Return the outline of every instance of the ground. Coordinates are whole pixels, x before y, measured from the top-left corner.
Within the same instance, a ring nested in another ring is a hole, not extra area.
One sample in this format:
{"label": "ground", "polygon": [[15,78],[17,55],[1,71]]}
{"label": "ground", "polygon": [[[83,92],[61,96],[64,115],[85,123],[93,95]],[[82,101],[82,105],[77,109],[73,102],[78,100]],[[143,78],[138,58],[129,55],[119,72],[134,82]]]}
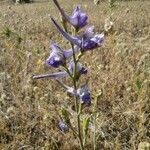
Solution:
{"label": "ground", "polygon": [[[49,45],[51,41],[57,42],[65,49],[69,48],[69,44],[55,29],[49,19],[49,13],[58,20],[59,16],[58,11],[52,2],[36,2],[31,4],[15,5],[1,1],[0,5],[0,67],[1,71],[0,76],[0,92],[1,96],[0,103],[0,149],[7,150],[28,150],[39,149],[54,150],[59,149],[63,150],[78,149],[78,142],[70,132],[66,134],[61,133],[58,128],[58,110],[64,105],[72,107],[71,100],[55,80],[33,80],[31,75],[51,72],[55,72],[60,69],[54,69],[47,66],[45,61],[49,55],[50,51]],[[105,2],[101,2],[98,6],[94,5],[93,1],[87,0],[82,1],[76,0],[72,1],[60,0],[61,4],[69,14],[76,4],[80,4],[82,9],[89,15],[89,24],[96,26],[96,32],[103,32],[105,20],[110,17],[114,23],[113,32],[105,36],[105,41],[103,46],[95,50],[87,52],[81,62],[88,67],[88,75],[82,77],[82,82],[88,80],[89,88],[93,94],[98,91],[102,91],[102,96],[98,103],[97,110],[99,113],[97,120],[97,144],[98,150],[142,150],[141,145],[148,145],[150,140],[150,45],[150,1],[140,1],[116,2],[115,7],[110,10],[109,5]],[[87,144],[87,150],[91,150],[92,136],[92,131],[90,131]],[[91,113],[92,102],[91,108],[87,108],[86,113]],[[68,78],[62,81],[69,83]]]}

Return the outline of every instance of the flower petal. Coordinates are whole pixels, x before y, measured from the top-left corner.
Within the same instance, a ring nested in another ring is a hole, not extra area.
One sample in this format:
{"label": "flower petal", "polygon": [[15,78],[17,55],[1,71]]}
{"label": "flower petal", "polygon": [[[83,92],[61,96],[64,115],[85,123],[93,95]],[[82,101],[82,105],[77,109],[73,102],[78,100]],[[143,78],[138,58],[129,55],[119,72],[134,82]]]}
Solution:
{"label": "flower petal", "polygon": [[60,65],[64,65],[66,62],[65,55],[64,57],[64,52],[56,43],[52,43],[50,47],[51,47],[52,51],[52,52],[46,61],[47,64],[53,67],[58,68]]}
{"label": "flower petal", "polygon": [[88,105],[92,104],[91,103],[91,98],[90,93],[88,89],[88,87],[85,83],[85,85],[81,86],[82,87],[78,89],[77,92],[77,93],[79,96],[81,103]]}
{"label": "flower petal", "polygon": [[91,27],[86,28],[84,36],[86,37],[86,39],[92,38],[94,35],[94,26],[89,26]]}
{"label": "flower petal", "polygon": [[100,35],[95,35],[93,38],[85,40],[83,43],[83,50],[86,49],[84,50],[88,50],[96,48],[100,46],[101,46],[102,42],[103,44],[104,38],[104,34],[98,34]]}
{"label": "flower petal", "polygon": [[83,26],[87,25],[87,20],[88,18],[85,13],[82,12],[79,6],[78,5],[74,11],[72,16],[70,16],[70,20],[69,21],[74,27],[79,29],[80,28],[85,27]]}
{"label": "flower petal", "polygon": [[98,46],[102,46],[101,45],[104,41],[104,34],[99,34],[94,36],[95,40],[98,44]]}
{"label": "flower petal", "polygon": [[[73,53],[72,49],[68,49],[70,50],[64,51],[64,55],[66,59],[69,58],[73,55]],[[74,46],[74,50],[76,54],[79,50],[79,47],[78,46]]]}
{"label": "flower petal", "polygon": [[[77,74],[81,75],[82,74],[87,74],[87,69],[81,65],[81,62],[80,64],[78,61],[76,70]],[[68,67],[71,74],[73,74],[74,73],[75,65],[72,59],[69,64],[69,67]]]}
{"label": "flower petal", "polygon": [[61,61],[61,59],[56,55],[51,55],[46,61],[47,64],[53,67],[57,68],[61,65],[63,65],[63,61]]}
{"label": "flower petal", "polygon": [[87,24],[87,20],[88,18],[86,14],[82,12],[79,6],[77,6],[72,15],[72,16],[67,15],[63,9],[64,8],[61,8],[57,0],[53,0],[53,1],[60,12],[62,16],[63,19],[72,25],[76,28],[78,29],[83,27]]}

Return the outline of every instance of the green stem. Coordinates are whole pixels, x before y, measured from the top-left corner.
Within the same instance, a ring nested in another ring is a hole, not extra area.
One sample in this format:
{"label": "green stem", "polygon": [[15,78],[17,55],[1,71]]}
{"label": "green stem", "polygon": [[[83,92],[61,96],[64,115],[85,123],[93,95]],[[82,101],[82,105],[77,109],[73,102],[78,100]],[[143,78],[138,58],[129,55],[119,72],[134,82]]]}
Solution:
{"label": "green stem", "polygon": [[[82,109],[81,105],[78,101],[78,97],[76,96],[75,96],[75,108],[77,115],[77,119],[78,133],[71,127],[71,129],[78,138],[79,139],[80,147],[81,150],[84,150],[83,140],[82,139],[81,128],[80,124],[81,120],[80,116],[81,110]],[[77,90],[77,64],[82,55],[83,54],[79,55],[79,56],[76,60],[76,57],[74,48],[74,44],[70,43],[72,48],[73,53],[73,57],[74,65],[75,65],[74,67],[74,71],[73,76],[70,72],[69,69],[65,66],[63,66],[66,71],[71,78],[73,82],[73,85],[76,92]],[[63,23],[63,26],[66,32],[68,32],[65,22],[61,22]],[[74,31],[72,32],[74,36],[76,35],[77,31],[74,27]]]}
{"label": "green stem", "polygon": [[96,113],[94,113],[94,130],[93,143],[93,147],[94,145],[93,149],[96,150]]}
{"label": "green stem", "polygon": [[68,127],[73,131],[73,132],[75,136],[78,136],[78,134],[75,129],[71,126]]}
{"label": "green stem", "polygon": [[[75,105],[77,116],[77,120],[78,132],[78,136],[80,145],[80,149],[83,150],[84,150],[83,142],[82,139],[81,128],[80,124],[81,120],[80,118],[81,106],[80,105],[82,104],[78,103],[78,98],[79,97],[75,96]],[[71,44],[73,52],[73,59],[74,63],[75,67],[74,65],[74,70],[73,83],[75,91],[77,91],[77,79],[76,81],[77,77],[76,79],[77,73],[77,61],[75,55],[74,46],[75,45]]]}
{"label": "green stem", "polygon": [[93,109],[94,117],[93,124],[94,122],[94,129],[93,142],[93,150],[96,150],[96,119],[97,115],[96,117],[97,114],[96,109],[98,97],[96,97],[95,100]]}
{"label": "green stem", "polygon": [[[79,97],[75,96],[75,106],[77,115],[77,119],[78,133],[78,137],[80,145],[80,149],[83,150],[84,150],[83,139],[82,141],[81,126],[80,124],[81,120],[80,116],[81,110],[81,105],[78,101],[78,98]],[[74,47],[75,46],[71,43],[73,53],[73,57],[74,65],[75,65],[74,68],[73,83],[75,91],[77,91],[77,66],[78,60],[76,58]],[[74,29],[74,32],[73,33],[75,37],[77,31]]]}
{"label": "green stem", "polygon": [[63,66],[65,70],[68,74],[73,81],[73,77],[68,68],[69,67]]}
{"label": "green stem", "polygon": [[[78,97],[76,95],[75,97],[75,108],[77,115],[77,120],[78,134],[72,127],[71,131],[72,130],[78,138],[79,139],[80,147],[81,150],[84,150],[84,146],[82,138],[81,130],[81,126],[80,124],[81,120],[80,116],[81,110],[82,109],[81,105],[78,101]],[[66,71],[71,78],[73,82],[73,85],[76,92],[77,90],[77,64],[82,55],[81,53],[77,59],[76,58],[74,47],[74,44],[70,43],[72,48],[73,53],[74,69],[73,76],[70,72],[69,70],[65,65],[64,67]],[[75,28],[73,34],[75,36],[77,32],[77,31]],[[66,32],[67,32],[67,31],[65,28]]]}

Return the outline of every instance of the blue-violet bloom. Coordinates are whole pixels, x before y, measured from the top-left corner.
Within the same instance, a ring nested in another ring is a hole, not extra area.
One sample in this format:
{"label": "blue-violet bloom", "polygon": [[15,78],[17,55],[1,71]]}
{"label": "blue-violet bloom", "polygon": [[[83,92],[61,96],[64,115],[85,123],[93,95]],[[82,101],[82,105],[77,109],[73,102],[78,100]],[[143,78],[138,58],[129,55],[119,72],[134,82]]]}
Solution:
{"label": "blue-violet bloom", "polygon": [[[78,62],[76,66],[76,71],[78,75],[85,74],[87,74],[88,70],[87,72],[87,68],[83,67],[81,63]],[[71,74],[73,74],[74,73],[75,65],[74,61],[72,59],[69,64],[69,68],[68,68]]]}
{"label": "blue-violet bloom", "polygon": [[90,105],[91,103],[91,96],[87,85],[86,84],[82,86],[80,86],[82,87],[77,90],[77,95],[79,96],[80,100],[81,103],[86,105]]}
{"label": "blue-violet bloom", "polygon": [[[59,47],[56,43],[52,43],[50,47],[52,50],[51,54],[50,55],[46,61],[47,64],[53,67],[57,68],[62,65],[62,66],[66,64],[66,59],[72,56],[73,54],[72,50],[70,49],[66,51],[65,51]],[[76,46],[74,48],[75,52],[78,52],[79,48],[80,47]]]}
{"label": "blue-violet bloom", "polygon": [[85,51],[93,49],[98,47],[101,46],[104,40],[104,34],[98,34],[94,35],[93,29],[94,30],[93,26],[89,28],[87,28],[86,33],[79,37],[75,37],[69,34],[62,29],[52,17],[51,18],[51,19],[57,29],[67,40],[76,45],[80,47],[82,51]]}
{"label": "blue-violet bloom", "polygon": [[87,21],[88,19],[87,15],[83,12],[82,11],[79,6],[76,7],[72,15],[73,16],[68,16],[65,12],[60,6],[57,0],[53,0],[55,4],[59,10],[61,14],[63,19],[72,25],[77,29],[79,29],[87,25]]}
{"label": "blue-violet bloom", "polygon": [[68,93],[74,96],[78,96],[80,100],[81,104],[90,105],[91,103],[91,97],[87,84],[82,85],[81,87],[76,90],[72,87],[70,87],[66,85],[62,82],[60,80],[56,79],[56,80],[67,92]]}

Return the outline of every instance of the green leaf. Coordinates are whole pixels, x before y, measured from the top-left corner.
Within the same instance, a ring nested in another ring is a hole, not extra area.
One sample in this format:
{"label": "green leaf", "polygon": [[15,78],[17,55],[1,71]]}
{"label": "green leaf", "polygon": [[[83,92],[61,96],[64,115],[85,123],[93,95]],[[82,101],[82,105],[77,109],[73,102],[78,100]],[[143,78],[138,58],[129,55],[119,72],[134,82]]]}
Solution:
{"label": "green leaf", "polygon": [[71,125],[70,119],[70,115],[71,115],[68,111],[67,109],[63,108],[61,108],[61,114],[63,118],[68,125]]}
{"label": "green leaf", "polygon": [[88,129],[90,121],[90,117],[87,117],[83,119],[83,128],[84,136],[88,135],[87,134]]}
{"label": "green leaf", "polygon": [[100,90],[95,94],[94,107],[95,108],[93,108],[95,112],[96,105],[97,107],[97,102],[103,95],[103,94],[102,90]]}

